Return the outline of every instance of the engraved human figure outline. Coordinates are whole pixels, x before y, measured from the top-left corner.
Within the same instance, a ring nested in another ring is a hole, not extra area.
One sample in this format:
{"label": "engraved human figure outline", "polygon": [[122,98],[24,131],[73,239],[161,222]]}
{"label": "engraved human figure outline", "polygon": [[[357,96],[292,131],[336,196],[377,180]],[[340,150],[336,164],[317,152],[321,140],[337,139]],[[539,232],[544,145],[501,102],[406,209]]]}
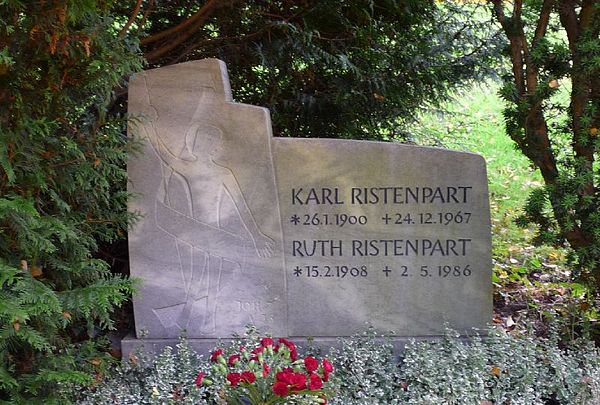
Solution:
{"label": "engraved human figure outline", "polygon": [[[201,329],[202,333],[210,333],[216,329],[216,319],[217,295],[220,289],[223,264],[224,260],[235,263],[241,271],[243,267],[231,253],[243,248],[249,236],[258,257],[270,257],[273,252],[273,241],[260,230],[245,199],[236,177],[231,169],[215,161],[215,157],[219,155],[222,144],[223,133],[221,129],[215,126],[201,122],[191,122],[186,130],[183,147],[178,156],[163,142],[155,125],[160,119],[158,111],[151,103],[150,94],[146,84],[146,92],[148,99],[145,114],[150,118],[149,122],[142,126],[154,151],[161,161],[162,180],[156,194],[155,209],[155,220],[158,227],[176,240],[178,253],[182,243],[192,248],[191,278],[185,287],[186,295],[184,304],[153,310],[165,327],[173,323],[181,328],[186,328],[192,319],[194,306],[197,302],[204,301],[203,319]],[[223,190],[231,200],[243,225],[248,235],[239,235],[221,228],[219,208]],[[171,181],[175,175],[183,182],[188,212],[183,213],[172,208],[169,190]],[[200,256],[196,262],[203,261],[201,274],[199,274],[193,261]],[[182,307],[174,322],[172,307]],[[198,234],[205,234],[210,236],[197,238]]]}

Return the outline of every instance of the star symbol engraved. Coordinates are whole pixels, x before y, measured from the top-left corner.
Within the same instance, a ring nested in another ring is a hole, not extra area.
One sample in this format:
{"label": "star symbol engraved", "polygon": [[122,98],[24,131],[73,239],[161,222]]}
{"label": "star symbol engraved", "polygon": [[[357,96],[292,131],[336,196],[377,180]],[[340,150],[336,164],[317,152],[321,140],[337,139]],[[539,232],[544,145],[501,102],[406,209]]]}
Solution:
{"label": "star symbol engraved", "polygon": [[295,276],[298,277],[302,274],[302,269],[298,266],[296,266],[293,270]]}
{"label": "star symbol engraved", "polygon": [[295,214],[291,217],[291,218],[290,222],[295,225],[299,225],[298,224],[300,221],[300,217]]}

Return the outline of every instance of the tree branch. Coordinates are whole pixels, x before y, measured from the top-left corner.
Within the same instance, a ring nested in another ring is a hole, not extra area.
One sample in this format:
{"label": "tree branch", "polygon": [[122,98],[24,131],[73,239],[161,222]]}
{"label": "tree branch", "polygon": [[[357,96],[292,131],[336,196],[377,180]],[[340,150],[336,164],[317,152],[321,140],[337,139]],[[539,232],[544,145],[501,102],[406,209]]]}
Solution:
{"label": "tree branch", "polygon": [[559,5],[559,10],[560,20],[567,33],[568,40],[570,49],[572,54],[576,54],[576,43],[579,36],[579,27],[578,18],[575,10],[576,4],[574,0],[562,0]]}
{"label": "tree branch", "polygon": [[597,10],[596,11],[597,5],[597,1],[591,0],[583,0],[582,7],[580,12],[579,21],[580,32],[582,32],[588,28],[589,28],[593,20],[594,14]]}
{"label": "tree branch", "polygon": [[523,59],[520,39],[515,34],[512,20],[507,19],[504,11],[503,0],[492,0],[497,18],[501,25],[510,43],[510,55],[515,85],[520,96],[523,96],[526,92],[523,70]]}
{"label": "tree branch", "polygon": [[[513,24],[513,28],[517,33],[515,36],[520,44],[521,51],[523,55],[523,59],[525,70],[526,93],[533,97],[537,88],[538,74],[529,55],[529,46],[527,43],[527,37],[523,28],[522,10],[523,4],[523,0],[515,0],[515,7],[512,20]],[[539,109],[541,112],[541,103],[536,102],[537,105],[532,106],[532,109]]]}
{"label": "tree branch", "polygon": [[141,8],[141,7],[143,0],[137,0],[137,2],[127,22],[123,28],[120,31],[118,35],[119,38],[124,38],[127,32],[137,17]]}
{"label": "tree branch", "polygon": [[202,16],[203,18],[197,20],[197,25],[191,28],[187,31],[175,38],[167,42],[163,45],[145,54],[146,59],[151,63],[154,62],[161,57],[177,47],[187,40],[190,37],[203,25],[206,20],[210,15],[207,14]]}
{"label": "tree branch", "polygon": [[[516,41],[518,41],[521,52],[525,70],[526,94],[530,95],[534,95],[537,88],[538,74],[530,58],[529,49],[527,42],[527,38],[524,31],[522,17],[522,0],[515,0],[513,15],[511,20],[513,25],[512,29],[517,32],[514,35]],[[532,106],[533,110],[539,108],[541,111],[541,104],[538,106]]]}
{"label": "tree branch", "polygon": [[522,6],[523,0],[514,0],[513,17],[513,19],[520,21],[521,21],[522,13]]}
{"label": "tree branch", "polygon": [[255,37],[259,36],[274,26],[272,25],[267,25],[254,32],[248,34],[235,36],[224,36],[212,38],[209,38],[189,44],[186,48],[170,61],[169,64],[173,64],[178,63],[186,56],[190,53],[199,48],[207,44],[218,42],[227,41],[240,43],[248,40]]}
{"label": "tree branch", "polygon": [[549,23],[551,12],[554,7],[556,0],[544,0],[534,35],[532,42],[532,48],[534,48],[538,41],[544,37]]}
{"label": "tree branch", "polygon": [[135,32],[139,32],[140,30],[145,24],[147,20],[149,15],[154,7],[156,3],[156,1],[154,0],[150,0],[143,14],[142,20],[141,21],[138,26],[138,28]]}
{"label": "tree branch", "polygon": [[142,39],[140,42],[141,45],[145,45],[159,41],[179,32],[183,31],[192,25],[197,26],[199,21],[203,23],[206,20],[207,14],[211,14],[217,6],[221,6],[228,2],[228,0],[208,0],[198,11],[189,18],[180,23],[176,26]]}

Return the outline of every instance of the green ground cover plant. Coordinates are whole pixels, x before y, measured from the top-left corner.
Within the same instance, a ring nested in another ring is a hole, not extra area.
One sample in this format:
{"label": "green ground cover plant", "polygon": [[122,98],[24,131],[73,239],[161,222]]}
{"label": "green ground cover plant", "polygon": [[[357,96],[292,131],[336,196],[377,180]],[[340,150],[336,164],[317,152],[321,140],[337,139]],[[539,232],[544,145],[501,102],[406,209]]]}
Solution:
{"label": "green ground cover plant", "polygon": [[[324,355],[312,353],[310,348],[305,358],[295,361],[291,367],[301,373],[306,373],[309,368],[306,358],[326,357],[331,361],[327,394],[309,389],[285,396],[272,395],[279,401],[268,402],[249,395],[250,389],[264,378],[264,364],[273,365],[268,355],[245,359],[244,367],[255,368],[254,377],[246,383],[221,378],[224,374],[218,371],[219,367],[233,369],[237,361],[229,354],[239,352],[240,345],[247,347],[261,347],[256,330],[229,345],[219,346],[207,360],[190,350],[185,338],[181,341],[175,352],[170,348],[165,349],[154,361],[139,355],[129,364],[117,366],[108,377],[91,389],[81,393],[79,404],[175,404],[179,403],[210,404],[239,403],[223,401],[233,390],[244,394],[236,399],[241,403],[253,405],[276,403],[299,404],[313,404],[326,403],[340,405],[407,404],[489,405],[494,404],[543,405],[555,404],[592,405],[600,401],[600,352],[587,342],[581,341],[567,348],[560,347],[557,338],[542,339],[526,334],[508,334],[502,329],[489,331],[487,338],[474,337],[470,342],[460,341],[455,332],[448,330],[446,336],[437,342],[410,342],[399,361],[394,355],[391,343],[371,330],[340,342],[340,347]],[[314,372],[322,374],[321,366],[315,361]],[[266,387],[275,392],[274,385]]]}

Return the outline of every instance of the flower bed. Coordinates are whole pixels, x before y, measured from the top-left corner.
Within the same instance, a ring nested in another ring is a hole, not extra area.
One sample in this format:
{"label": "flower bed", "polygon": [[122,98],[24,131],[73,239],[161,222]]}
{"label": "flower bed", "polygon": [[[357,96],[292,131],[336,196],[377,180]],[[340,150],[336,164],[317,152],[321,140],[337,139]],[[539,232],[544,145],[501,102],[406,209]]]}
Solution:
{"label": "flower bed", "polygon": [[214,384],[220,388],[212,397],[230,404],[268,404],[287,403],[299,400],[303,403],[326,403],[330,390],[330,376],[333,371],[333,366],[327,359],[319,360],[315,357],[309,355],[299,360],[296,345],[288,339],[281,338],[276,341],[270,337],[263,337],[257,346],[251,348],[243,346],[216,349],[209,358],[212,365],[208,371],[200,371],[194,380],[197,387]]}
{"label": "flower bed", "polygon": [[115,367],[111,375],[102,379],[99,384],[81,393],[79,404],[241,404],[245,405],[268,404],[471,404],[482,405],[505,404],[517,405],[552,404],[600,404],[600,352],[588,343],[580,342],[566,349],[560,348],[556,340],[542,340],[526,336],[513,336],[500,331],[491,331],[486,339],[473,338],[469,344],[456,339],[451,331],[440,341],[412,343],[407,346],[401,360],[394,357],[391,344],[372,331],[343,341],[340,349],[332,349],[324,358],[310,348],[305,349],[304,358],[292,340],[261,337],[256,331],[250,330],[244,337],[235,339],[230,345],[215,349],[208,360],[191,351],[184,338],[174,351],[168,347],[152,361],[141,354],[132,357],[130,362]]}

